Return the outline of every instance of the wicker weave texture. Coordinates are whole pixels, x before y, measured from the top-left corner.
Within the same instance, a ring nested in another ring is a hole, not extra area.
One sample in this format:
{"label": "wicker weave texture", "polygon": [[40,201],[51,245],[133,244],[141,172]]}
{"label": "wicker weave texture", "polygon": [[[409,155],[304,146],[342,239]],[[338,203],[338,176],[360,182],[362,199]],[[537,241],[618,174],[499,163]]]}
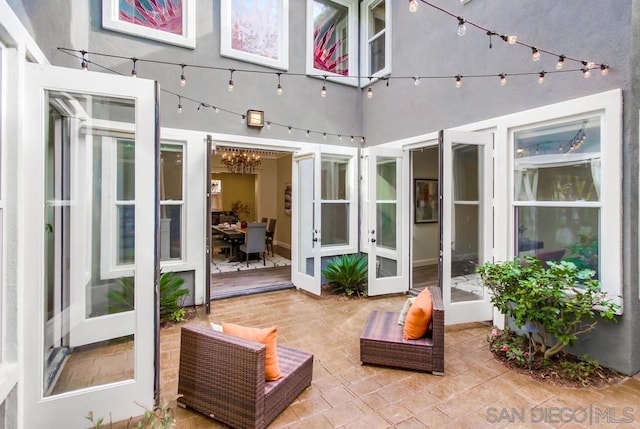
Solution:
{"label": "wicker weave texture", "polygon": [[403,340],[403,327],[397,324],[399,312],[390,312],[372,311],[366,323],[360,338],[360,358],[362,363],[394,367],[431,372],[438,374],[444,374],[444,309],[440,289],[436,287],[429,287],[433,303],[432,324],[432,332],[425,337],[418,340]]}
{"label": "wicker weave texture", "polygon": [[235,428],[264,428],[276,417],[307,387],[311,384],[313,359],[311,354],[281,346],[277,347],[278,359],[283,378],[273,382],[264,382],[264,368],[265,346],[261,344],[217,332],[207,328],[195,325],[186,325],[181,331],[180,363],[178,389],[179,403]]}

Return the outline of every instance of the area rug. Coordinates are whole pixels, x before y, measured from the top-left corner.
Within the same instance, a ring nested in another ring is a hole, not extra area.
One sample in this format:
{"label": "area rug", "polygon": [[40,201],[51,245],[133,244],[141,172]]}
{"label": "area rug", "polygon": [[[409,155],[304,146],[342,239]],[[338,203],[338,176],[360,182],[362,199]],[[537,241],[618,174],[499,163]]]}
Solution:
{"label": "area rug", "polygon": [[277,254],[272,257],[270,254],[266,255],[264,266],[262,259],[254,259],[249,261],[248,267],[246,261],[239,261],[231,262],[222,254],[214,254],[212,258],[211,269],[211,274],[231,272],[276,267],[289,266],[291,265],[291,261]]}

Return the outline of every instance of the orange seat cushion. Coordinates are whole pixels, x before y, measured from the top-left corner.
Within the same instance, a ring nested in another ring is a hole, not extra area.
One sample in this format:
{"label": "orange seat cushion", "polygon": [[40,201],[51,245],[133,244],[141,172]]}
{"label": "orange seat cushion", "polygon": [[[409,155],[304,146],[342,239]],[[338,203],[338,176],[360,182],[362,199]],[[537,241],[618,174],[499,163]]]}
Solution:
{"label": "orange seat cushion", "polygon": [[223,332],[227,334],[239,337],[251,341],[258,342],[265,345],[265,381],[272,381],[281,378],[281,375],[278,363],[276,347],[277,331],[277,326],[262,329],[260,328],[245,327],[237,324],[222,322]]}
{"label": "orange seat cushion", "polygon": [[406,340],[413,340],[422,338],[426,333],[432,318],[433,304],[429,291],[426,287],[416,298],[414,302],[411,306],[407,315],[403,329],[403,338]]}

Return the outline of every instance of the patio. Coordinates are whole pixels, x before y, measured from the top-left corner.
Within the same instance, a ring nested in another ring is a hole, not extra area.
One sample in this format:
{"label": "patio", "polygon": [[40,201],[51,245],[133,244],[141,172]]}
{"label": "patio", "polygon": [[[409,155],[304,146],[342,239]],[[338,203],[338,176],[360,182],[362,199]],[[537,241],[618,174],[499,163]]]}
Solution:
{"label": "patio", "polygon": [[[259,327],[279,325],[277,342],[314,353],[314,369],[312,386],[303,393],[269,427],[306,428],[428,428],[529,427],[544,428],[622,427],[640,428],[640,375],[626,379],[617,385],[599,389],[573,389],[547,385],[510,371],[493,359],[485,340],[490,327],[482,324],[451,325],[446,331],[445,376],[438,376],[416,372],[361,365],[359,359],[359,336],[367,316],[372,309],[399,310],[407,297],[403,295],[367,299],[315,298],[296,290],[285,290],[256,295],[212,301],[212,314],[207,318],[200,309],[197,317],[187,322],[206,325],[223,321]],[[180,333],[180,324],[161,331],[161,403],[168,402],[175,410],[178,429],[214,428],[224,426],[193,411],[176,407]]]}

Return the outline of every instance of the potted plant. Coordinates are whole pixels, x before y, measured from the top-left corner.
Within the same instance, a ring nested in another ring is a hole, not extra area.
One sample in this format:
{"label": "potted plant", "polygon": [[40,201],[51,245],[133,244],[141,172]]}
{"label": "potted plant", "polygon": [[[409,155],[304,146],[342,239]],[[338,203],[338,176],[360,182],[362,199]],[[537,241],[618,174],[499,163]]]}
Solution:
{"label": "potted plant", "polygon": [[239,200],[237,200],[231,203],[231,210],[236,217],[236,222],[241,221],[243,228],[246,227],[247,221],[247,217],[251,211],[249,205]]}
{"label": "potted plant", "polygon": [[596,314],[608,321],[613,319],[620,306],[606,298],[606,293],[601,291],[599,281],[594,279],[595,271],[588,269],[580,269],[572,262],[565,261],[555,262],[547,262],[546,268],[540,260],[529,256],[519,259],[497,263],[487,263],[477,268],[485,286],[491,291],[491,303],[511,319],[516,327],[527,330],[534,352],[542,353],[544,358],[548,359],[557,354],[577,339],[578,335],[593,331],[597,323]]}

